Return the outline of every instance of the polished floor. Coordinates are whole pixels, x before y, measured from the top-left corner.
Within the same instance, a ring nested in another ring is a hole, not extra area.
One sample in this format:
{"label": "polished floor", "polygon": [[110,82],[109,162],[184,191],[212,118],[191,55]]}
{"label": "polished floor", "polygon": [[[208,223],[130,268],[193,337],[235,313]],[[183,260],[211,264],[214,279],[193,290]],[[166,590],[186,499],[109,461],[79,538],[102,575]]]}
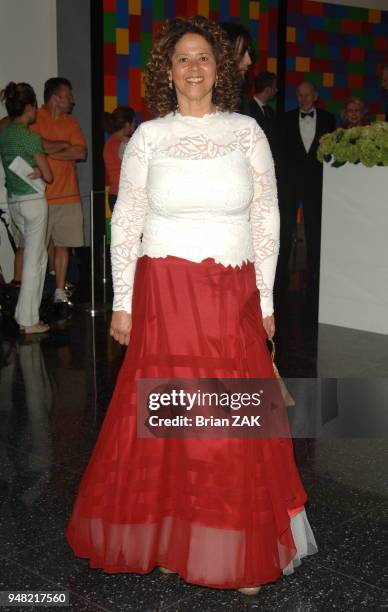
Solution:
{"label": "polished floor", "polygon": [[[309,498],[308,514],[319,545],[319,553],[305,561],[295,574],[263,588],[257,597],[250,598],[233,591],[219,591],[188,585],[175,576],[163,576],[156,570],[148,575],[106,575],[102,571],[89,569],[87,562],[73,557],[63,534],[78,484],[105,413],[124,351],[107,335],[109,316],[101,314],[94,318],[78,309],[70,323],[43,338],[21,338],[5,321],[0,330],[0,590],[69,591],[71,610],[94,611],[185,612],[210,611],[240,612],[249,610],[300,612],[320,610],[388,610],[388,439],[385,431],[375,439],[299,439],[295,441],[296,457]],[[286,300],[279,322],[277,347],[279,368],[285,376],[296,377],[328,376],[383,377],[388,373],[388,337],[316,325],[315,318],[304,298],[295,294]]]}

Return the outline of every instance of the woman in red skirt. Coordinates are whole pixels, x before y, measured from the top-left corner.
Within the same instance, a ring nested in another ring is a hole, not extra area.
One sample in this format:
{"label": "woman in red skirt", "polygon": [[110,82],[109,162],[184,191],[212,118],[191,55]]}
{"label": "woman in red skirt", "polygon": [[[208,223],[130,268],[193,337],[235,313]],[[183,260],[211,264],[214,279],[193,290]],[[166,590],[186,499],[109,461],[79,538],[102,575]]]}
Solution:
{"label": "woman in red skirt", "polygon": [[80,488],[67,531],[68,541],[77,556],[89,558],[91,566],[110,572],[150,573],[157,565],[164,571],[176,572],[187,582],[217,588],[235,588],[250,594],[257,593],[261,585],[278,579],[281,573],[291,573],[302,557],[317,550],[304,509],[306,498],[294,461],[292,444],[289,439],[187,438],[142,438],[137,436],[136,380],[149,378],[273,378],[273,367],[264,341],[275,333],[272,292],[278,249],[279,221],[273,164],[266,137],[253,119],[232,112],[239,102],[239,80],[231,48],[219,26],[203,17],[168,22],[158,37],[147,70],[147,96],[150,109],[157,119],[143,123],[130,140],[123,160],[119,194],[112,220],[112,265],[114,280],[114,301],[110,335],[128,347],[109,409]]}

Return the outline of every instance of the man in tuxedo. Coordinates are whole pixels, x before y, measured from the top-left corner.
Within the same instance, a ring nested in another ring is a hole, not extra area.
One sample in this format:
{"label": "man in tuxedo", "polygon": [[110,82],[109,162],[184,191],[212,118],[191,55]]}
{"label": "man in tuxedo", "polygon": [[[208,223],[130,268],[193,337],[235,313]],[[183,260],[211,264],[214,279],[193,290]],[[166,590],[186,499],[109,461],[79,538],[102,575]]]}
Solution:
{"label": "man in tuxedo", "polygon": [[303,207],[309,277],[309,288],[315,297],[318,298],[321,235],[322,187],[323,164],[317,160],[317,151],[320,139],[324,134],[334,131],[336,127],[335,117],[330,113],[315,106],[318,96],[313,84],[303,81],[296,89],[298,108],[288,112],[282,118],[280,127],[281,141],[281,173],[279,203],[281,220],[280,249],[276,279],[275,291],[279,296],[288,288],[288,263],[291,250],[293,234],[296,228],[296,219],[298,207],[301,202]]}
{"label": "man in tuxedo", "polygon": [[275,112],[272,107],[267,104],[277,95],[277,83],[275,73],[264,71],[258,74],[255,79],[255,95],[250,99],[245,101],[242,110],[243,114],[250,116],[256,120],[258,124],[263,130],[268,140],[275,162],[277,162],[278,154],[278,145],[277,122]]}
{"label": "man in tuxedo", "polygon": [[383,67],[382,78],[381,84],[382,82],[382,87],[385,91],[386,97],[385,95],[387,107],[386,108],[385,121],[388,121],[388,65],[387,65]]}

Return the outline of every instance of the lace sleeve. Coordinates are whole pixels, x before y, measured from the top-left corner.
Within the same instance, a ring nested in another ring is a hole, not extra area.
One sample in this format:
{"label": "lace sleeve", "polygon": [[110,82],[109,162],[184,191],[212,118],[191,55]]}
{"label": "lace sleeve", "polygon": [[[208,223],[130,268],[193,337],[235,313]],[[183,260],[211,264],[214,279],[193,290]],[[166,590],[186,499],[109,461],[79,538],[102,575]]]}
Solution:
{"label": "lace sleeve", "polygon": [[111,221],[111,257],[114,295],[113,306],[114,311],[124,311],[131,313],[133,282],[147,206],[146,184],[148,167],[146,145],[141,125],[133,135],[126,148],[122,162],[118,195]]}
{"label": "lace sleeve", "polygon": [[273,289],[279,246],[279,231],[280,225],[274,164],[268,142],[261,128],[256,123],[253,129],[250,160],[253,169],[254,187],[254,194],[251,206],[251,227],[255,257],[256,284],[260,292],[262,316],[266,317],[273,313]]}

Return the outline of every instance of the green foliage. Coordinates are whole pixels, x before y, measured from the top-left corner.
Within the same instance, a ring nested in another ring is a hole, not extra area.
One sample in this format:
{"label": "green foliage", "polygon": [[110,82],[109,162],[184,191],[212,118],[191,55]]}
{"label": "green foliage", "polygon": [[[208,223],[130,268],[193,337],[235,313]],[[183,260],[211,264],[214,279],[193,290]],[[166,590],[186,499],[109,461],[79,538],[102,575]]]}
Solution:
{"label": "green foliage", "polygon": [[332,166],[339,167],[347,163],[361,163],[367,167],[378,166],[388,166],[388,122],[375,122],[369,126],[361,127],[356,127],[348,129],[339,128],[335,132],[324,135],[320,140],[317,156],[319,161],[331,163]]}

